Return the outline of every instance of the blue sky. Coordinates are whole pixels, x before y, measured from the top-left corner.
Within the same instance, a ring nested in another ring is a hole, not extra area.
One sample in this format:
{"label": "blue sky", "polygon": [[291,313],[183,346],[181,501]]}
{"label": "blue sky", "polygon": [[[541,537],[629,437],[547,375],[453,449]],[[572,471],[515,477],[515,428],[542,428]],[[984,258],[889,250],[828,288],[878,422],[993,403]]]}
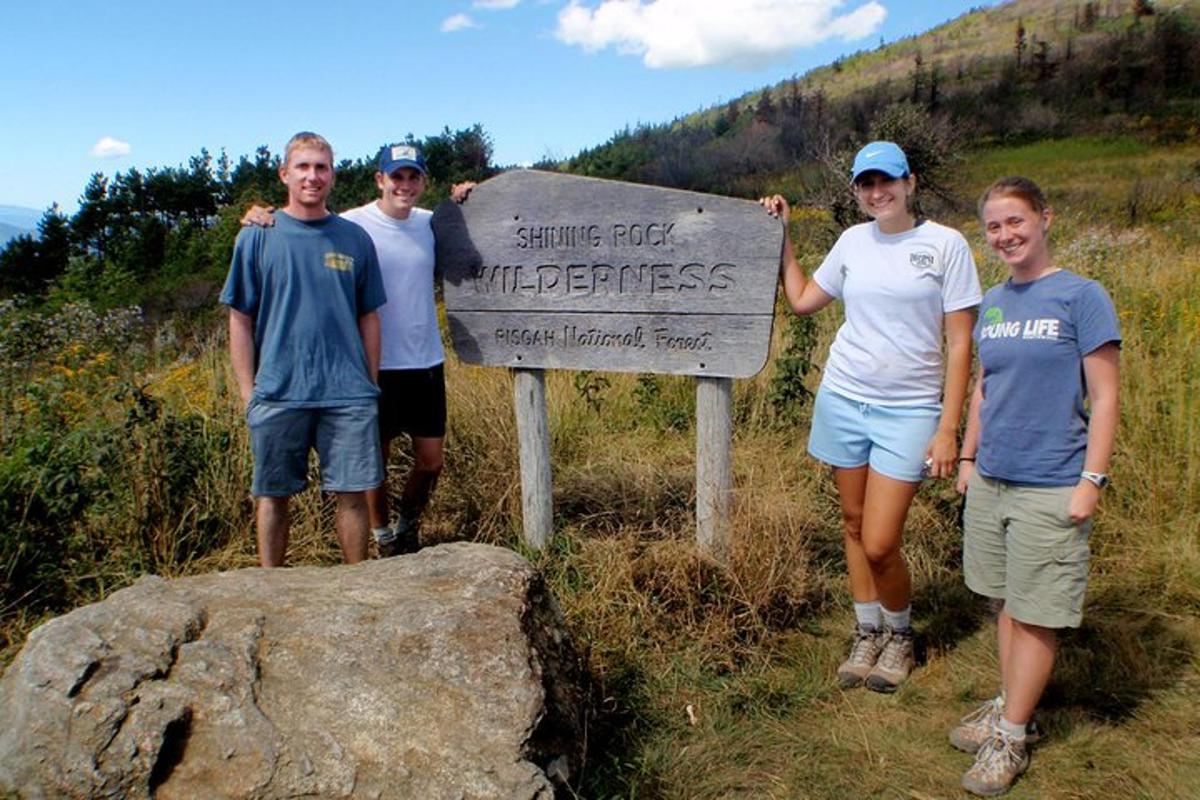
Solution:
{"label": "blue sky", "polygon": [[152,0],[9,0],[0,9],[0,204],[43,208],[56,201],[70,213],[91,173],[181,164],[204,147],[236,157],[266,143],[275,152],[295,130],[314,129],[331,140],[339,157],[364,157],[386,141],[482,124],[493,140],[496,163],[506,165],[567,156],[605,141],[623,126],[666,121],[827,63],[844,54],[925,30],[983,3],[979,0],[658,0],[325,0],[211,0],[205,3]]}

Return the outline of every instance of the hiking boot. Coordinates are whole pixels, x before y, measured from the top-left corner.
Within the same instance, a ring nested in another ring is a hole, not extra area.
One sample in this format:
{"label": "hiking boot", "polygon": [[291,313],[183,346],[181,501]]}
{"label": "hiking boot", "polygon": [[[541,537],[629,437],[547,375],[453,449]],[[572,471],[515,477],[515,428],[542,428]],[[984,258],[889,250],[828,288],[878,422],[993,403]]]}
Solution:
{"label": "hiking boot", "polygon": [[396,555],[415,553],[420,549],[419,531],[415,526],[410,524],[403,529],[397,526],[395,543],[397,548]]}
{"label": "hiking boot", "polygon": [[[1000,716],[1003,709],[1003,699],[998,696],[987,701],[960,720],[960,724],[949,733],[949,741],[956,749],[969,753],[976,753],[997,729]],[[1041,738],[1040,730],[1035,721],[1031,720],[1026,725],[1026,745],[1031,745]]]}
{"label": "hiking boot", "polygon": [[866,677],[865,684],[870,690],[886,693],[894,692],[907,678],[915,665],[913,633],[911,629],[893,630],[885,627],[883,646],[875,664]]}
{"label": "hiking boot", "polygon": [[975,764],[963,775],[962,786],[966,791],[981,796],[996,796],[1008,791],[1017,777],[1025,771],[1029,763],[1029,756],[1025,743],[1016,741],[999,730],[995,730],[981,745],[976,755]]}
{"label": "hiking boot", "polygon": [[861,685],[876,662],[883,646],[884,634],[873,626],[858,624],[855,629],[849,656],[838,668],[836,674],[839,685],[843,688],[853,688]]}

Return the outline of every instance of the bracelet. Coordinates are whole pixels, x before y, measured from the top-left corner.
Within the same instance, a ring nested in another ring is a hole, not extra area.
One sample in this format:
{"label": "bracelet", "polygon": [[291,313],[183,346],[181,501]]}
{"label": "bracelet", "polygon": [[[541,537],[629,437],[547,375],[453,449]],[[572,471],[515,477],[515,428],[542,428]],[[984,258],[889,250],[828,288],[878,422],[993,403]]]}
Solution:
{"label": "bracelet", "polygon": [[960,457],[957,459],[959,463],[966,462],[975,462],[977,458],[973,457]]}

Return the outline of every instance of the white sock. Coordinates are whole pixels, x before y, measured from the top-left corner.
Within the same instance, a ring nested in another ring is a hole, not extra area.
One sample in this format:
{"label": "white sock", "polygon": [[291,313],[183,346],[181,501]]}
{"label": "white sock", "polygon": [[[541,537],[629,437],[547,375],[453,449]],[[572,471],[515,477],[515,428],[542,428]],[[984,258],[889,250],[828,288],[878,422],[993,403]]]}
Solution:
{"label": "white sock", "polygon": [[854,607],[856,619],[859,626],[866,627],[871,627],[878,630],[882,627],[883,619],[881,611],[881,604],[877,601],[872,601],[866,603],[854,602]]}
{"label": "white sock", "polygon": [[881,606],[881,611],[884,622],[888,628],[894,631],[903,631],[908,630],[910,626],[911,608],[910,605],[899,611],[893,611]]}
{"label": "white sock", "polygon": [[1009,738],[1017,742],[1024,742],[1026,737],[1026,724],[1010,722],[1007,718],[1001,715],[998,724],[998,728],[1002,732]]}
{"label": "white sock", "polygon": [[385,544],[389,544],[395,539],[396,535],[395,531],[390,527],[378,527],[371,530],[376,543],[381,545]]}

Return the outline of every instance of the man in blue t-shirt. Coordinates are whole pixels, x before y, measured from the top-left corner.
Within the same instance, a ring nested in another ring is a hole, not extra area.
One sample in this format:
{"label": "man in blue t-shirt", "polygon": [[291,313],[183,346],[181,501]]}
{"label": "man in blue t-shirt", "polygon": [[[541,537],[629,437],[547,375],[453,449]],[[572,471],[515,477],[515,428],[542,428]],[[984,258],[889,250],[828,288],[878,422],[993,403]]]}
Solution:
{"label": "man in blue t-shirt", "polygon": [[252,493],[256,499],[257,542],[261,566],[282,566],[289,536],[289,498],[306,487],[308,451],[315,447],[320,458],[323,489],[337,494],[336,527],[344,561],[353,564],[366,558],[369,529],[365,492],[379,485],[383,477],[377,426],[377,380],[380,351],[380,329],[376,310],[386,299],[374,244],[361,228],[330,213],[325,204],[334,181],[332,148],[324,138],[304,131],[289,140],[279,175],[289,194],[273,228],[245,227],[236,239],[229,276],[219,299],[230,308],[230,353],[246,415],[254,458]]}

